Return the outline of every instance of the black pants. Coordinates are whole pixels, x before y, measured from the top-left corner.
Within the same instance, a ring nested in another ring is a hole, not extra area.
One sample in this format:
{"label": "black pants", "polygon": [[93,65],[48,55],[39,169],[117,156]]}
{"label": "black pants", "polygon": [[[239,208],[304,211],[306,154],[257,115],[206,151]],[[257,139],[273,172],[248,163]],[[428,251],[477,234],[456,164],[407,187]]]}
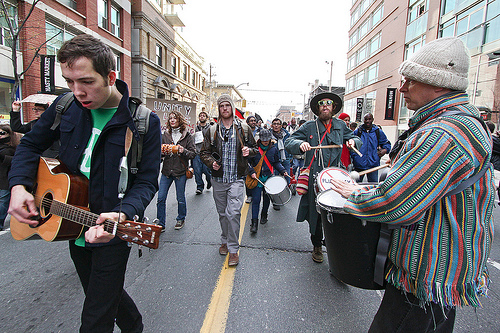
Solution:
{"label": "black pants", "polygon": [[319,213],[314,234],[311,233],[311,241],[314,247],[321,247],[323,242],[323,232],[321,216]]}
{"label": "black pants", "polygon": [[73,240],[69,244],[70,254],[75,266],[86,296],[82,312],[80,332],[113,332],[115,320],[122,332],[143,332],[142,317],[133,300],[123,289],[126,267],[130,251],[130,248],[126,242],[122,242],[112,245],[100,247],[80,247],[75,245]]}
{"label": "black pants", "polygon": [[456,308],[442,308],[438,303],[425,304],[425,308],[420,308],[419,301],[413,294],[405,294],[392,285],[388,284],[387,285],[383,299],[369,330],[369,333],[374,333],[378,332],[389,333],[396,332],[407,333],[416,332],[414,333],[435,332],[444,333],[453,331],[456,313]]}

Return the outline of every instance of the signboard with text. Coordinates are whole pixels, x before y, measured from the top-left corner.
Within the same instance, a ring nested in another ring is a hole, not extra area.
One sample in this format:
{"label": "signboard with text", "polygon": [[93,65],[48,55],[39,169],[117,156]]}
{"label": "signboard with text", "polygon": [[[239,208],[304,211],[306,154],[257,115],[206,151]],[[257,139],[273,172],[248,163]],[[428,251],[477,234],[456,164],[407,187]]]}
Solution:
{"label": "signboard with text", "polygon": [[396,92],[396,88],[387,88],[387,92],[385,110],[385,119],[388,120],[394,120],[395,102]]}
{"label": "signboard with text", "polygon": [[167,126],[168,118],[170,111],[177,111],[181,113],[186,119],[189,125],[188,126],[190,133],[194,135],[196,124],[196,103],[178,101],[174,100],[170,100],[150,98],[146,98],[146,106],[158,115],[161,123],[162,133],[166,130]]}

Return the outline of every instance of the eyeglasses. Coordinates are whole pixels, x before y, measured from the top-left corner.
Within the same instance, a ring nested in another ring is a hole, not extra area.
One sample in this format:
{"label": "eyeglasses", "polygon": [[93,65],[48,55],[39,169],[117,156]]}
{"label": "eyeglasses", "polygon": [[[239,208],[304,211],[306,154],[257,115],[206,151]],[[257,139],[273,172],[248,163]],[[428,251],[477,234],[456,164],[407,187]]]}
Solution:
{"label": "eyeglasses", "polygon": [[322,101],[318,101],[318,105],[321,106],[336,104],[331,100],[320,100]]}
{"label": "eyeglasses", "polygon": [[9,132],[2,131],[0,131],[0,136],[3,135],[9,134],[7,133]]}

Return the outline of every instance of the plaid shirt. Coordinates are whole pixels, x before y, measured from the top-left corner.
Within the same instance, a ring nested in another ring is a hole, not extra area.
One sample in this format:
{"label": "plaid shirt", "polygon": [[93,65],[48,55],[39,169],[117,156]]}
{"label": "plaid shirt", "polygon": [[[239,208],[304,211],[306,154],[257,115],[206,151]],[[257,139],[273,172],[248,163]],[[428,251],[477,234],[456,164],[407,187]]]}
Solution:
{"label": "plaid shirt", "polygon": [[231,126],[228,130],[220,121],[220,130],[219,135],[221,136],[222,146],[222,163],[223,177],[213,177],[216,181],[226,183],[230,183],[235,181],[238,179],[237,172],[237,139],[235,131],[235,126]]}

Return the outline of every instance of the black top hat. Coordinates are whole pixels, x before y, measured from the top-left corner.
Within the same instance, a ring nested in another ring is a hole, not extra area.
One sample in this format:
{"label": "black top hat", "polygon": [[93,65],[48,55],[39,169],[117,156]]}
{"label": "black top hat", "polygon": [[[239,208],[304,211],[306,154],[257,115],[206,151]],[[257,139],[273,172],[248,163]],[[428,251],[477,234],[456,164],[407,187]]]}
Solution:
{"label": "black top hat", "polygon": [[318,115],[318,102],[323,99],[328,98],[326,99],[330,99],[334,102],[333,109],[333,114],[335,114],[339,112],[342,108],[343,103],[341,98],[337,95],[333,93],[329,92],[323,92],[314,96],[310,101],[310,107],[312,111],[315,115]]}

